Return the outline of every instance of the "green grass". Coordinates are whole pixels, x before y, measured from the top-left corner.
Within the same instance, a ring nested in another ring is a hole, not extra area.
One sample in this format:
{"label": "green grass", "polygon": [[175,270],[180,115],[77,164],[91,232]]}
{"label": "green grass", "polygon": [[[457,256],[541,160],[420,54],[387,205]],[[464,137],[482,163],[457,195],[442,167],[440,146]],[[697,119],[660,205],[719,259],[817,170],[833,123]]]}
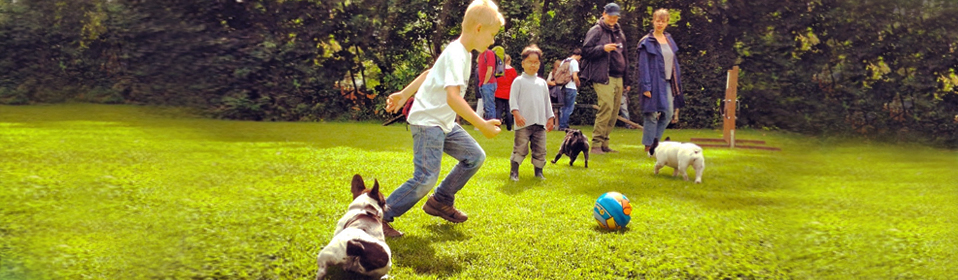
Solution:
{"label": "green grass", "polygon": [[[519,184],[507,180],[513,133],[505,132],[495,139],[485,139],[467,126],[489,156],[484,166],[459,194],[456,205],[471,216],[464,224],[450,224],[414,208],[393,224],[407,236],[388,240],[394,255],[393,279],[605,279],[628,278],[663,279],[953,279],[958,273],[958,227],[958,152],[910,145],[875,144],[857,139],[819,139],[787,133],[739,130],[738,139],[763,139],[783,152],[706,148],[707,166],[703,184],[697,185],[664,175],[652,176],[652,160],[641,155],[640,131],[617,129],[612,135],[613,146],[622,153],[593,156],[589,168],[567,166],[568,158],[545,168],[546,181],[534,180],[529,160],[522,164]],[[411,176],[411,136],[402,125],[383,127],[373,123],[264,123],[201,119],[170,108],[73,104],[23,107],[0,106],[0,279],[311,279],[315,272],[315,256],[330,239],[336,223],[350,200],[349,183],[352,174],[378,180],[388,194]],[[608,190],[626,193],[633,205],[632,221],[624,231],[607,232],[598,228],[590,213],[594,199]],[[670,130],[671,138],[718,137],[720,132],[708,130]],[[554,156],[563,134],[549,133],[549,159]],[[447,156],[443,163],[443,177],[455,163]],[[591,127],[580,127],[590,136]]]}

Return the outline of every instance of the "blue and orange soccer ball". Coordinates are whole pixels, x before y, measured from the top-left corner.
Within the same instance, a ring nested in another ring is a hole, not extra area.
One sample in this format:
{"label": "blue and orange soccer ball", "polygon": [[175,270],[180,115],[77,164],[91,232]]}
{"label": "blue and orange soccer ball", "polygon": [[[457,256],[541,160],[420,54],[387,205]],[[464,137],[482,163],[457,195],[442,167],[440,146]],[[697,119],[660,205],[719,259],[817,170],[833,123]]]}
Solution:
{"label": "blue and orange soccer ball", "polygon": [[625,227],[630,222],[632,209],[628,198],[623,194],[616,192],[609,192],[600,196],[596,201],[593,211],[593,216],[601,227],[610,230],[617,230]]}

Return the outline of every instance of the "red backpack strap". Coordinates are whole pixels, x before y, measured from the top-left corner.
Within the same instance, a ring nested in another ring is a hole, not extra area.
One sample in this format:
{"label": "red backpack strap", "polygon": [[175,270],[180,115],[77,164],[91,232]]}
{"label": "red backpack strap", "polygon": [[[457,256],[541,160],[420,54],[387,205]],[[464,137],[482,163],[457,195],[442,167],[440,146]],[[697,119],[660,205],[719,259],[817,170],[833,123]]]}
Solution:
{"label": "red backpack strap", "polygon": [[408,98],[402,109],[402,114],[408,119],[409,114],[412,106],[415,99],[415,96],[411,96],[413,97]]}

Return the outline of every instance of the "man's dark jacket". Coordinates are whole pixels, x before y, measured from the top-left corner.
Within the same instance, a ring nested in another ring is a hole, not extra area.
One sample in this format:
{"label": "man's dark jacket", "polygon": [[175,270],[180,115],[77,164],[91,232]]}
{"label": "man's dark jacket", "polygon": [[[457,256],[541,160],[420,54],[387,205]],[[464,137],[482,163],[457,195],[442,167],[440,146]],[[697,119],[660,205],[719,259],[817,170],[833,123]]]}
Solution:
{"label": "man's dark jacket", "polygon": [[595,83],[608,84],[609,80],[609,68],[613,54],[604,50],[604,45],[611,43],[620,43],[623,47],[618,49],[621,53],[623,60],[624,70],[622,74],[623,82],[623,86],[631,86],[633,76],[629,74],[629,53],[627,49],[626,37],[619,24],[611,27],[605,24],[600,17],[598,22],[587,33],[582,50],[581,69],[579,73],[580,78],[585,83]]}

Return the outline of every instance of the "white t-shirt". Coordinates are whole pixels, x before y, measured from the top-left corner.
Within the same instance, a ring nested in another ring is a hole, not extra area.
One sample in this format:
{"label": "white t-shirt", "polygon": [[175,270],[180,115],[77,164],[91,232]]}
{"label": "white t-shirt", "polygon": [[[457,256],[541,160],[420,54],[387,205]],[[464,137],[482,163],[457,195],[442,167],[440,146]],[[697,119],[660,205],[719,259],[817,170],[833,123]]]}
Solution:
{"label": "white t-shirt", "polygon": [[[574,59],[569,58],[570,64],[570,74],[578,73],[580,71],[579,68],[579,63]],[[575,80],[573,78],[573,80],[566,84],[565,88],[567,88],[577,90],[577,88],[575,84]]]}
{"label": "white t-shirt", "polygon": [[459,86],[461,97],[465,95],[469,78],[471,74],[471,53],[457,40],[448,44],[435,63],[423,83],[414,96],[415,99],[406,122],[413,125],[430,126],[439,126],[444,132],[449,133],[455,126],[455,120],[456,114],[448,104],[445,87]]}

